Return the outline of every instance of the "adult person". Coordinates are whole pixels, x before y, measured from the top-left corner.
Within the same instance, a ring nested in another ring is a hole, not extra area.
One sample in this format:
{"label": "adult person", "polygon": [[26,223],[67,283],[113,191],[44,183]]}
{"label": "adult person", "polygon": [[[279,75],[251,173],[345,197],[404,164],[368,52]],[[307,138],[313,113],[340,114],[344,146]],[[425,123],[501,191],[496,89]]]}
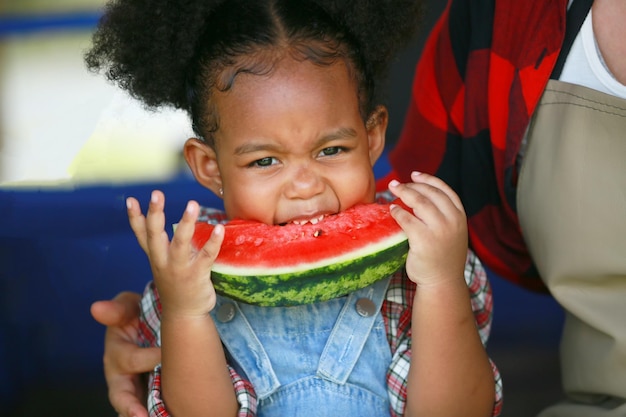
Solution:
{"label": "adult person", "polygon": [[[416,71],[413,94],[401,138],[390,157],[394,171],[389,178],[406,179],[413,169],[438,175],[458,192],[468,213],[471,246],[491,269],[517,284],[536,290],[549,290],[566,311],[561,351],[563,389],[569,399],[542,412],[540,416],[626,416],[626,326],[622,323],[626,313],[626,237],[625,207],[626,171],[621,163],[626,151],[623,135],[626,119],[626,26],[626,2],[615,0],[573,0],[528,1],[504,0],[451,0],[427,41]],[[149,370],[125,366],[124,360],[138,363],[148,357],[138,353],[124,353],[136,348],[120,343],[120,330],[127,321],[111,319],[115,314],[133,319],[124,305],[105,302],[93,306],[94,316],[102,322],[119,325],[109,328],[105,361],[112,400],[132,408],[136,398],[129,394],[133,387],[123,373]]]}
{"label": "adult person", "polygon": [[415,168],[439,176],[459,193],[467,210],[471,244],[483,262],[507,279],[534,290],[548,289],[566,311],[561,344],[562,381],[567,400],[542,412],[540,416],[626,416],[626,232],[626,171],[622,162],[626,154],[626,27],[626,2],[609,0],[493,1],[452,0],[431,34],[417,68],[410,107],[402,135],[389,158],[395,171],[389,176],[402,180]]}

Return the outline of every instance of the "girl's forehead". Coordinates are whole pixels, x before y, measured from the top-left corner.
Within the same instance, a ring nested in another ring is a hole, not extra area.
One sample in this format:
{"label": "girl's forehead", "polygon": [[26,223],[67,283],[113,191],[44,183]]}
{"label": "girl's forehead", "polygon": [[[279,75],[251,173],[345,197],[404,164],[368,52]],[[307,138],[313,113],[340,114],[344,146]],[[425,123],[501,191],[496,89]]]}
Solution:
{"label": "girl's forehead", "polygon": [[345,66],[340,61],[329,66],[319,66],[307,61],[290,60],[278,62],[270,73],[260,75],[244,73],[238,74],[230,90],[214,93],[215,109],[219,115],[219,127],[215,136],[218,143],[226,138],[241,137],[307,137],[312,140],[325,132],[343,129],[356,129],[364,124],[360,111],[356,85]]}
{"label": "girl's forehead", "polygon": [[[330,65],[321,66],[306,60],[298,60],[287,57],[273,63],[266,71],[258,73],[242,71],[236,74],[229,89],[225,91],[219,91],[214,95],[215,103],[220,114],[226,111],[245,113],[257,107],[271,107],[277,101],[286,101],[290,106],[315,104],[321,106],[331,106],[337,102],[343,102],[344,105],[358,103],[358,89],[355,81],[343,61],[337,61]],[[237,106],[231,108],[228,104]]]}
{"label": "girl's forehead", "polygon": [[287,43],[279,43],[278,45],[262,46],[258,49],[248,53],[233,57],[226,62],[217,67],[216,86],[218,90],[225,91],[230,89],[240,74],[246,74],[264,76],[270,76],[283,67],[292,69],[311,64],[321,67],[328,67],[338,64],[344,65],[354,75],[354,66],[344,51],[329,46],[316,41],[302,43],[295,45]]}

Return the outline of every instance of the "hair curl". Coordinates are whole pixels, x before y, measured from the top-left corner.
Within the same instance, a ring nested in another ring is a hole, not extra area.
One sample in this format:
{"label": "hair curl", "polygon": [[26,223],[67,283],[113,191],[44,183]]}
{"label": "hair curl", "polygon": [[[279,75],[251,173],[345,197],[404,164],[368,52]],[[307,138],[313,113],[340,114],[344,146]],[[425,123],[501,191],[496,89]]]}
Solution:
{"label": "hair curl", "polygon": [[422,4],[420,0],[113,0],[107,5],[93,37],[93,46],[85,55],[86,66],[93,72],[104,72],[109,80],[116,83],[149,108],[170,106],[189,112],[195,133],[212,144],[212,134],[218,127],[218,116],[212,107],[210,97],[213,89],[228,90],[237,74],[243,72],[261,74],[270,72],[276,59],[286,52],[301,60],[309,60],[319,65],[327,65],[343,58],[356,79],[364,118],[379,101],[381,82],[385,79],[392,58],[411,38],[419,26]]}

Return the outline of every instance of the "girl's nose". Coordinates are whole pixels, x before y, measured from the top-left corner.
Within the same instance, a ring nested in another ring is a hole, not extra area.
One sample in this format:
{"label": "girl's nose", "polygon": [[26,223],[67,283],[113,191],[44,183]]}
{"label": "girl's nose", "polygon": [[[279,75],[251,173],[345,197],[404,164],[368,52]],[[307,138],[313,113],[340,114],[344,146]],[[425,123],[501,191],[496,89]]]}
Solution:
{"label": "girl's nose", "polygon": [[318,172],[317,172],[309,166],[305,165],[297,168],[293,173],[292,179],[288,180],[286,194],[288,198],[307,199],[311,198],[323,192],[324,188],[324,182]]}

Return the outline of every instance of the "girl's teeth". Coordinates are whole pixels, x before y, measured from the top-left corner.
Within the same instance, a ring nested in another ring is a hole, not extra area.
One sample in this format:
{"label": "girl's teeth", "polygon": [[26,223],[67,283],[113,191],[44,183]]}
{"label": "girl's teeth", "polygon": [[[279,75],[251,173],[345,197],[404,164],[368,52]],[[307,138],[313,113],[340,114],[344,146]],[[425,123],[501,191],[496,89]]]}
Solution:
{"label": "girl's teeth", "polygon": [[314,225],[323,220],[324,216],[325,215],[320,215],[319,217],[311,219],[310,220],[311,223],[314,224]]}
{"label": "girl's teeth", "polygon": [[310,222],[310,223],[314,225],[320,222],[324,217],[324,215],[320,215],[318,218],[314,218],[306,220],[294,220],[293,223],[297,225],[304,225]]}

